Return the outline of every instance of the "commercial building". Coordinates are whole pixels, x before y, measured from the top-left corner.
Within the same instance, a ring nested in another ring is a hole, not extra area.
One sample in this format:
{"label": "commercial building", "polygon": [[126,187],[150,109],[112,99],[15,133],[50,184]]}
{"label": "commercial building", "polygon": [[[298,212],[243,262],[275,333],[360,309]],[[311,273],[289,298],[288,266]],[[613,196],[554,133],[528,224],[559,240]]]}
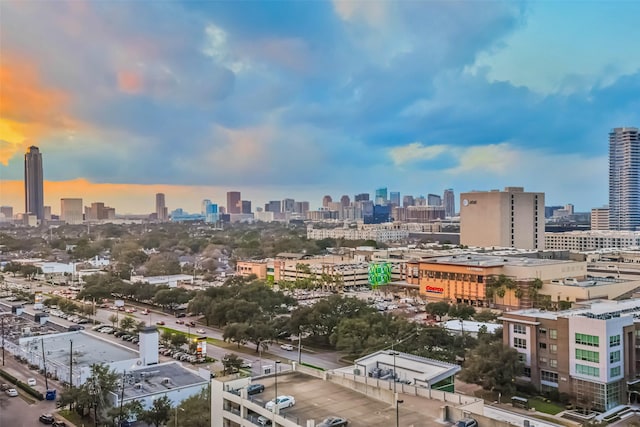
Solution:
{"label": "commercial building", "polygon": [[241,198],[241,193],[237,191],[231,191],[227,193],[227,206],[226,213],[233,214],[238,214],[242,213]]}
{"label": "commercial building", "polygon": [[617,231],[611,230],[607,231],[599,230],[585,231],[574,231],[555,233],[545,233],[545,248],[554,250],[589,251],[612,248],[628,248],[640,246],[640,231],[636,232],[632,231]]}
{"label": "commercial building", "polygon": [[445,189],[444,192],[443,203],[445,210],[445,216],[449,218],[455,216],[455,197],[453,189]]}
{"label": "commercial building", "polygon": [[93,202],[90,207],[85,207],[85,219],[88,221],[99,221],[106,220],[115,219],[115,209],[105,205],[103,202]]}
{"label": "commercial building", "polygon": [[64,198],[60,200],[61,204],[61,212],[60,219],[68,224],[82,224],[83,220],[83,200],[80,198]]}
{"label": "commercial building", "polygon": [[591,230],[609,230],[610,226],[609,225],[609,217],[610,213],[608,207],[604,207],[600,208],[593,208],[591,211]]}
{"label": "commercial building", "polygon": [[24,157],[25,213],[30,213],[36,216],[38,220],[44,220],[44,215],[43,180],[43,174],[42,155],[39,151],[39,148],[35,146],[30,146]]}
{"label": "commercial building", "polygon": [[388,200],[388,191],[386,187],[382,188],[379,188],[375,190],[375,196],[374,201],[376,205],[386,205]]}
{"label": "commercial building", "polygon": [[486,191],[475,191],[461,194],[460,221],[460,236],[461,244],[470,246],[483,247],[511,247],[525,249],[544,249],[545,245],[544,222],[544,193],[525,192],[523,187],[508,187],[503,191],[496,190]]}
{"label": "commercial building", "polygon": [[241,214],[247,215],[252,213],[251,201],[246,200],[242,200],[241,203]]}
{"label": "commercial building", "polygon": [[396,206],[400,206],[400,192],[390,192],[390,201],[389,199],[390,204]]}
{"label": "commercial building", "polygon": [[316,228],[312,225],[307,226],[307,239],[320,240],[328,238],[352,240],[373,240],[382,242],[407,240],[410,231],[402,228],[399,223],[387,223],[381,224],[359,224],[355,227],[343,228]]}
{"label": "commercial building", "polygon": [[533,309],[508,312],[501,317],[504,325],[503,332],[504,343],[517,351],[526,367],[519,381],[528,382],[543,392],[567,393],[573,397],[579,407],[603,411],[628,402],[632,398],[626,394],[630,391],[637,393],[640,353],[640,325],[637,320],[640,315],[640,299],[589,302],[579,308],[556,312]]}
{"label": "commercial building", "polygon": [[13,219],[13,207],[11,206],[0,206],[0,221],[6,221],[4,222],[12,221]]}
{"label": "commercial building", "polygon": [[442,199],[440,195],[432,194],[428,194],[427,197],[427,205],[430,206],[442,206]]}
{"label": "commercial building", "polygon": [[168,220],[168,210],[165,203],[165,193],[158,193],[155,195],[156,201],[156,219],[160,222],[164,222]]}
{"label": "commercial building", "polygon": [[632,127],[620,127],[612,130],[609,134],[609,210],[610,216],[609,225],[611,230],[636,230],[640,228],[640,134],[638,128]]}

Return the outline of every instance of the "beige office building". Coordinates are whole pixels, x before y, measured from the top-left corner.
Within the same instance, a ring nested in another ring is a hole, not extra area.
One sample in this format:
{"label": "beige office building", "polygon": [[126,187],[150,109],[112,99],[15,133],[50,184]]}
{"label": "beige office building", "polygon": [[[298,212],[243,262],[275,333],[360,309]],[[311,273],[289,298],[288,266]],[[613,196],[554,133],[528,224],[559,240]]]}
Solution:
{"label": "beige office building", "polygon": [[591,211],[591,230],[609,230],[609,207],[603,207],[601,208],[593,208]]}
{"label": "beige office building", "polygon": [[503,191],[498,190],[469,192],[460,194],[460,240],[463,245],[482,247],[511,247],[523,249],[544,249],[544,210],[545,202],[544,193],[525,192],[523,187],[508,187]]}
{"label": "beige office building", "polygon": [[80,198],[62,198],[61,201],[61,212],[60,219],[68,224],[82,224],[83,220],[83,200]]}

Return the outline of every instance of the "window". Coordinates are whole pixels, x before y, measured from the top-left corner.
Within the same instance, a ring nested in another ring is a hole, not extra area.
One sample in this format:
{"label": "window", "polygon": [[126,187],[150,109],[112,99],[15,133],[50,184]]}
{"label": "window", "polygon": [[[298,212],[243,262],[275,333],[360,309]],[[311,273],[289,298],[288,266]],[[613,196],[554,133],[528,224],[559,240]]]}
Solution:
{"label": "window", "polygon": [[550,329],[549,332],[549,337],[552,339],[557,339],[557,330],[555,329]]}
{"label": "window", "polygon": [[555,344],[551,344],[550,343],[549,348],[550,353],[555,354],[557,353],[557,345]]}
{"label": "window", "polygon": [[523,370],[523,376],[531,378],[531,368],[529,367],[524,367]]}
{"label": "window", "polygon": [[580,344],[588,346],[597,347],[599,347],[599,337],[597,336],[590,335],[586,334],[576,333],[575,336],[575,340],[576,344]]}
{"label": "window", "polygon": [[621,367],[619,366],[615,366],[617,367],[612,367],[610,370],[610,377],[615,377],[620,376],[621,372]]}
{"label": "window", "polygon": [[547,331],[545,328],[539,328],[538,331],[540,335],[546,335]]}
{"label": "window", "polygon": [[550,359],[549,362],[549,366],[552,368],[557,368],[558,363],[557,360],[558,359]]}
{"label": "window", "polygon": [[539,364],[542,365],[546,365],[548,360],[546,357],[540,357],[539,360]]}
{"label": "window", "polygon": [[579,374],[597,377],[600,375],[599,372],[599,368],[578,364],[576,364],[576,373]]}
{"label": "window", "polygon": [[522,353],[518,353],[518,360],[523,363],[526,363],[526,354]]}
{"label": "window", "polygon": [[610,346],[610,347],[619,346],[620,344],[620,335],[609,336]]}
{"label": "window", "polygon": [[552,372],[541,370],[541,380],[554,383],[558,383],[558,374],[554,372]]}
{"label": "window", "polygon": [[526,327],[523,325],[518,324],[514,324],[513,331],[514,329],[514,333],[519,334],[526,334]]}
{"label": "window", "polygon": [[589,361],[590,362],[599,363],[599,353],[594,351],[578,349],[576,349],[575,352],[575,356],[577,360]]}
{"label": "window", "polygon": [[543,342],[540,342],[539,344],[539,348],[542,349],[546,350],[547,346],[547,344]]}
{"label": "window", "polygon": [[611,352],[610,355],[610,363],[620,362],[620,352],[618,349],[617,351]]}
{"label": "window", "polygon": [[525,349],[527,348],[526,341],[525,339],[518,338],[514,338],[514,348],[518,348]]}

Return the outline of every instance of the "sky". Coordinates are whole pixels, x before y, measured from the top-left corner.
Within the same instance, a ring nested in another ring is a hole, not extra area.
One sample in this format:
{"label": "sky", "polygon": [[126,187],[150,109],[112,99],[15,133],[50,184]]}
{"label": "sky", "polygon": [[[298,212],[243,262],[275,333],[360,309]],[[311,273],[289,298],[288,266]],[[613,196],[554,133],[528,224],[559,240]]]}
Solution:
{"label": "sky", "polygon": [[43,155],[46,204],[59,213],[61,197],[82,197],[86,205],[101,200],[121,213],[147,213],[155,210],[155,192],[165,192],[168,207],[197,212],[204,197],[225,206],[225,191],[238,190],[257,207],[268,201],[292,197],[318,207],[325,193],[337,198],[383,187],[411,195],[441,194],[448,187],[457,193],[524,185],[526,190],[546,192],[546,205],[572,203],[583,212],[608,202],[608,133],[613,127],[640,126],[640,61],[637,26],[639,1],[294,1],[23,1],[3,0],[0,6],[0,204],[24,210],[24,154],[30,145],[38,146]]}

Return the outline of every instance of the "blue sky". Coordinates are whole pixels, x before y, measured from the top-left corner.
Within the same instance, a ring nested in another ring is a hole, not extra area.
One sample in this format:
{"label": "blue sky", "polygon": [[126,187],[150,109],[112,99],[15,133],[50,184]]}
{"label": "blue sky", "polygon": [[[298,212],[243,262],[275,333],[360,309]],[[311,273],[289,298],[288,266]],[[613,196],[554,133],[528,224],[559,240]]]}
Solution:
{"label": "blue sky", "polygon": [[321,196],[372,192],[381,185],[404,194],[440,193],[447,187],[459,192],[516,186],[547,193],[547,204],[573,203],[582,211],[608,202],[607,134],[613,126],[640,126],[640,57],[637,53],[640,1],[503,2],[477,1],[193,2],[94,2],[73,0],[68,2],[0,2],[0,27],[3,83],[0,128],[2,203],[21,206],[22,155],[29,145],[38,145],[45,156],[45,177],[53,189],[47,201],[56,210],[58,196],[83,196],[87,201],[103,200],[122,211],[153,211],[153,198],[143,199],[142,195],[165,190],[170,208],[179,206],[195,211],[203,197],[224,203],[224,191],[239,189],[256,204],[291,196],[319,206]]}

